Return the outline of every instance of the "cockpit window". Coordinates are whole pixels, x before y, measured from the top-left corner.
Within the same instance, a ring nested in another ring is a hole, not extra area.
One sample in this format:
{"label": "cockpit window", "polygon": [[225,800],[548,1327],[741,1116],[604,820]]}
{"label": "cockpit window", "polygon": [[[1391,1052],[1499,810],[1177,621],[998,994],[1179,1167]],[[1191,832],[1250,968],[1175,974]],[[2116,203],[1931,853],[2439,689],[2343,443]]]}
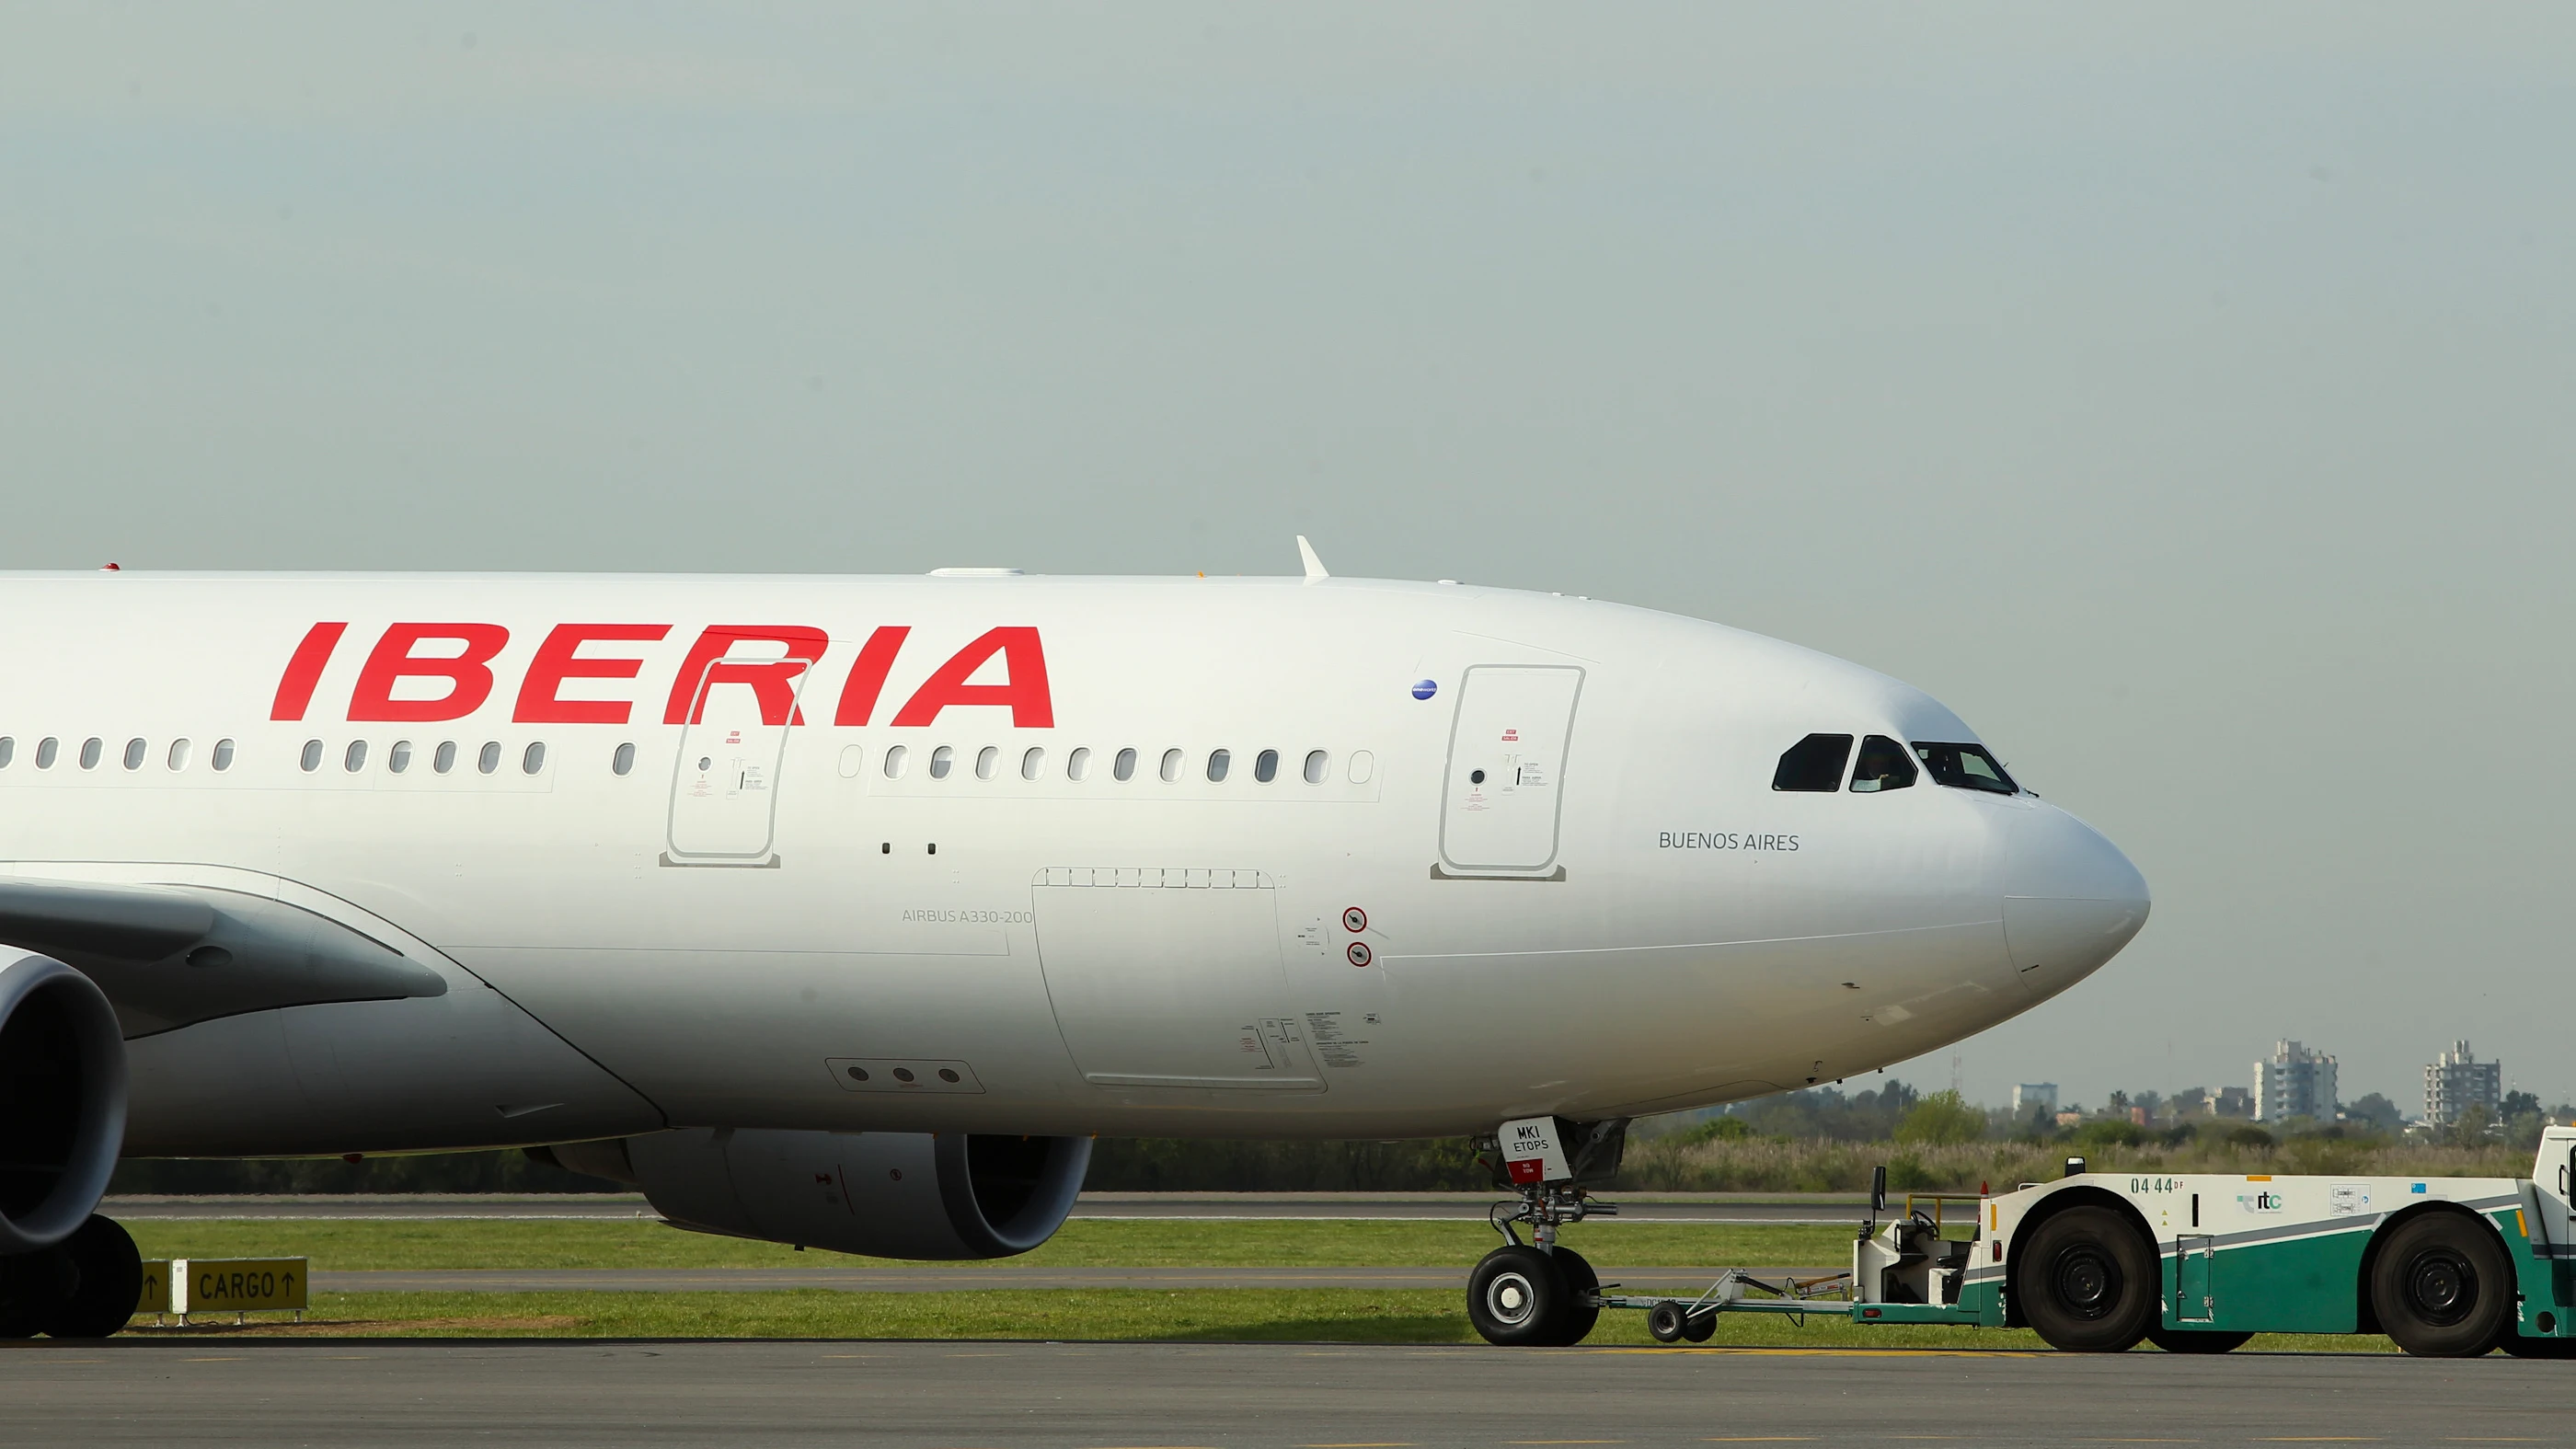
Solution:
{"label": "cockpit window", "polygon": [[1913,747],[1935,782],[1948,787],[1980,790],[2008,795],[2018,793],[2019,787],[1985,748],[1975,744],[1918,743]]}
{"label": "cockpit window", "polygon": [[1885,736],[1869,735],[1862,741],[1850,787],[1853,792],[1865,793],[1907,788],[1917,782],[1918,771],[1901,744]]}
{"label": "cockpit window", "polygon": [[1818,734],[1809,735],[1791,747],[1779,758],[1772,786],[1775,791],[1832,793],[1839,791],[1854,737],[1849,734]]}

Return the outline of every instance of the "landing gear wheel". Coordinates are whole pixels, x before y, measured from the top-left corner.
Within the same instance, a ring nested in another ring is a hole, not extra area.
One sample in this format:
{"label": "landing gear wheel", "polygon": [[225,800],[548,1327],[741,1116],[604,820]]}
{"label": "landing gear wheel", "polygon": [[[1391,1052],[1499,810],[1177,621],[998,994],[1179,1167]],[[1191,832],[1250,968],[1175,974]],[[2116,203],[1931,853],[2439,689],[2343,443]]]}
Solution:
{"label": "landing gear wheel", "polygon": [[1553,1346],[1560,1342],[1568,1294],[1555,1261],[1535,1247],[1512,1245],[1493,1250],[1470,1273],[1467,1304],[1472,1325],[1487,1342],[1500,1346]]}
{"label": "landing gear wheel", "polygon": [[1655,1304],[1648,1312],[1647,1325],[1650,1334],[1656,1341],[1667,1344],[1679,1343],[1684,1338],[1687,1319],[1686,1307],[1678,1301],[1666,1300]]}
{"label": "landing gear wheel", "polygon": [[2515,1286],[2508,1260],[2498,1236],[2483,1224],[2453,1213],[2430,1213],[2407,1221],[2395,1229],[2380,1246],[2370,1276],[2371,1298],[2384,1331],[2409,1353],[2421,1356],[2470,1357],[2487,1354],[2512,1330]]}
{"label": "landing gear wheel", "polygon": [[1692,1343],[1707,1343],[1714,1335],[1718,1321],[1717,1311],[1713,1308],[1685,1317],[1682,1335],[1685,1340]]}
{"label": "landing gear wheel", "polygon": [[70,1292],[53,1307],[43,1330],[55,1338],[103,1338],[120,1330],[134,1313],[143,1277],[139,1250],[126,1230],[113,1220],[93,1214],[59,1246],[78,1276]]}
{"label": "landing gear wheel", "polygon": [[2162,1283],[2158,1262],[2140,1232],[2123,1216],[2107,1207],[2083,1206],[2068,1209],[2043,1221],[2026,1246],[2012,1288],[2031,1327],[2054,1348],[2070,1352],[2123,1352],[2137,1344],[2157,1321]]}
{"label": "landing gear wheel", "polygon": [[1567,1293],[1557,1342],[1563,1347],[1578,1344],[1594,1329],[1600,1316],[1600,1307],[1592,1300],[1601,1285],[1597,1273],[1585,1257],[1571,1248],[1557,1246],[1551,1253]]}
{"label": "landing gear wheel", "polygon": [[45,1331],[60,1305],[67,1301],[77,1285],[78,1274],[63,1246],[59,1246],[0,1257],[0,1339],[24,1339]]}
{"label": "landing gear wheel", "polygon": [[2184,1329],[2171,1329],[2151,1325],[2145,1330],[2147,1339],[2167,1353],[2220,1354],[2230,1352],[2248,1342],[2253,1335],[2249,1332]]}

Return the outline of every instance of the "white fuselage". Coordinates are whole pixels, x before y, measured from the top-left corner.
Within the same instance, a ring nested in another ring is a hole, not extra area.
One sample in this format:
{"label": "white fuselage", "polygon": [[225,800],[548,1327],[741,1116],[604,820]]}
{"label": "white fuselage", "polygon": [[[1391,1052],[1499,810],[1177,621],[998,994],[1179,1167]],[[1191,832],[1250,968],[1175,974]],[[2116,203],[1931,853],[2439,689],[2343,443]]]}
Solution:
{"label": "white fuselage", "polygon": [[1937,701],[1864,668],[1713,624],[1591,601],[1480,588],[1341,580],[90,575],[1,577],[0,875],[38,880],[215,887],[271,896],[353,927],[447,977],[445,996],[266,1009],[163,1030],[130,1019],[133,1154],[389,1151],[597,1138],[671,1125],[1068,1134],[1386,1137],[1473,1132],[1542,1112],[1592,1120],[1736,1099],[1866,1071],[1940,1047],[2026,1009],[2107,961],[2144,921],[2145,884],[2102,836],[2036,797],[1942,787],[1795,794],[1771,788],[1781,753],[1813,732],[1961,743],[1977,738]]}

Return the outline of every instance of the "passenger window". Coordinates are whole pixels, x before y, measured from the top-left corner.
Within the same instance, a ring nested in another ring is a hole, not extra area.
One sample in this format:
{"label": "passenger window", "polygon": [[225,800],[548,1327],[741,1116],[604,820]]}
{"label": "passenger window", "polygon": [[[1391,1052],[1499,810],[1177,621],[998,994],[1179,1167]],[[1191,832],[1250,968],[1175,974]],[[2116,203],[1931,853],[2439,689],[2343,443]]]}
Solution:
{"label": "passenger window", "polygon": [[1079,783],[1087,778],[1092,752],[1086,747],[1076,749],[1069,754],[1067,765],[1068,779]]}
{"label": "passenger window", "polygon": [[1782,754],[1776,766],[1771,789],[1784,792],[1835,793],[1841,788],[1854,737],[1849,734],[1809,734]]}
{"label": "passenger window", "polygon": [[1113,775],[1115,779],[1122,782],[1132,779],[1138,762],[1138,752],[1133,748],[1122,748],[1114,759],[1113,768]]}
{"label": "passenger window", "polygon": [[13,738],[0,735],[0,768],[6,768],[13,761],[15,747]]}
{"label": "passenger window", "polygon": [[1862,742],[1850,788],[1854,792],[1866,793],[1907,788],[1915,784],[1919,772],[1901,745],[1885,736],[1869,735]]}
{"label": "passenger window", "polygon": [[35,759],[36,767],[41,770],[52,768],[58,756],[59,740],[53,737],[48,737],[41,740],[38,746]]}
{"label": "passenger window", "polygon": [[906,768],[908,760],[908,747],[901,745],[893,745],[886,751],[883,759],[882,770],[886,778],[893,779],[901,778]]}
{"label": "passenger window", "polygon": [[80,765],[83,770],[95,770],[103,757],[103,741],[97,737],[92,737],[84,741],[80,753]]}
{"label": "passenger window", "polygon": [[1230,766],[1230,751],[1219,749],[1210,753],[1206,767],[1206,778],[1211,782],[1221,782],[1226,779]]}
{"label": "passenger window", "polygon": [[929,766],[930,777],[934,779],[945,779],[949,774],[953,765],[953,748],[943,745],[934,749]]}
{"label": "passenger window", "polygon": [[441,775],[451,772],[455,766],[459,749],[454,741],[440,743],[434,753],[433,760],[433,771]]}
{"label": "passenger window", "polygon": [[1322,784],[1329,774],[1329,757],[1327,751],[1315,750],[1306,755],[1303,768],[1303,777],[1308,785]]}
{"label": "passenger window", "polygon": [[1258,783],[1270,783],[1275,779],[1279,761],[1279,752],[1274,749],[1261,751],[1256,757],[1255,778]]}
{"label": "passenger window", "polygon": [[2019,787],[1985,748],[1974,744],[1917,743],[1913,748],[1936,783],[1949,787],[1979,790],[2007,795],[2018,793]]}
{"label": "passenger window", "polygon": [[998,755],[998,747],[986,746],[979,750],[975,766],[976,778],[988,780],[994,777]]}
{"label": "passenger window", "polygon": [[311,773],[317,771],[321,765],[324,751],[323,742],[318,740],[308,740],[302,750],[299,762],[302,772]]}
{"label": "passenger window", "polygon": [[1020,771],[1024,780],[1033,781],[1038,779],[1043,768],[1045,751],[1041,748],[1031,747],[1024,752]]}
{"label": "passenger window", "polygon": [[1184,760],[1184,752],[1175,748],[1166,750],[1161,759],[1160,766],[1160,777],[1165,782],[1176,782],[1179,777]]}
{"label": "passenger window", "polygon": [[124,751],[123,762],[124,768],[130,771],[140,770],[145,760],[148,749],[146,741],[140,738],[130,739]]}
{"label": "passenger window", "polygon": [[[174,773],[186,770],[191,760],[191,746],[189,740],[183,738],[172,741],[167,754],[167,768]],[[5,758],[0,758],[0,763],[5,763]]]}
{"label": "passenger window", "polygon": [[1374,762],[1373,752],[1365,750],[1356,751],[1350,756],[1347,774],[1350,781],[1355,784],[1366,783],[1372,778]]}
{"label": "passenger window", "polygon": [[212,768],[218,772],[228,771],[234,761],[236,750],[235,741],[228,739],[219,739],[214,748],[211,760]]}
{"label": "passenger window", "polygon": [[363,769],[367,756],[367,744],[363,741],[353,741],[348,745],[344,754],[344,770],[349,773],[358,773]]}
{"label": "passenger window", "polygon": [[414,747],[409,740],[399,740],[390,747],[387,759],[387,767],[390,773],[397,774],[405,773],[413,759]]}
{"label": "passenger window", "polygon": [[496,773],[501,763],[502,747],[498,742],[487,742],[478,754],[477,766],[479,773],[489,776]]}
{"label": "passenger window", "polygon": [[522,763],[523,775],[534,776],[542,772],[546,756],[546,746],[541,742],[535,742],[528,745],[523,752]]}
{"label": "passenger window", "polygon": [[636,758],[636,747],[631,741],[619,745],[613,756],[612,769],[616,776],[623,777],[631,774]]}

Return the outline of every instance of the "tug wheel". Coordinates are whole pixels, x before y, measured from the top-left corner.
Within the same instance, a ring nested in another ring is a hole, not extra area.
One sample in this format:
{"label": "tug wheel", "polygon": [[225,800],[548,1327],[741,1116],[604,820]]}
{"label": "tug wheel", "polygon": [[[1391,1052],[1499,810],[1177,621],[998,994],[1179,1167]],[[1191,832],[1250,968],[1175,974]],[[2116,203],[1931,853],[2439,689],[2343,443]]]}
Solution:
{"label": "tug wheel", "polygon": [[2013,1293],[2031,1327],[2055,1349],[2072,1352],[2123,1352],[2140,1342],[2160,1315],[2161,1273],[2150,1248],[2132,1224],[2110,1208],[2089,1205],[2071,1208],[2048,1218],[2031,1236],[2014,1277]]}
{"label": "tug wheel", "polygon": [[2219,1354],[2229,1352],[2248,1342],[2252,1336],[2251,1332],[2173,1329],[2152,1325],[2146,1329],[2146,1337],[2160,1349],[2169,1353]]}
{"label": "tug wheel", "polygon": [[1569,1292],[1555,1262],[1546,1253],[1523,1244],[1494,1249],[1472,1270],[1468,1287],[1468,1316],[1481,1337],[1497,1346],[1553,1346],[1560,1342]]}
{"label": "tug wheel", "polygon": [[1647,1325],[1649,1333],[1656,1341],[1667,1344],[1679,1343],[1684,1338],[1687,1315],[1683,1304],[1674,1300],[1665,1300],[1654,1305],[1648,1312]]}
{"label": "tug wheel", "polygon": [[1554,1249],[1552,1256],[1566,1291],[1566,1296],[1556,1342],[1564,1347],[1578,1344],[1594,1329],[1600,1316],[1600,1308],[1591,1298],[1601,1287],[1597,1273],[1587,1259],[1573,1249],[1560,1246]]}
{"label": "tug wheel", "polygon": [[2509,1262],[2495,1233],[2480,1223],[2452,1213],[2427,1213],[2402,1223],[2381,1243],[2370,1273],[2371,1298],[2384,1331],[2409,1353],[2421,1356],[2470,1357],[2489,1353],[2512,1330],[2515,1286]]}

